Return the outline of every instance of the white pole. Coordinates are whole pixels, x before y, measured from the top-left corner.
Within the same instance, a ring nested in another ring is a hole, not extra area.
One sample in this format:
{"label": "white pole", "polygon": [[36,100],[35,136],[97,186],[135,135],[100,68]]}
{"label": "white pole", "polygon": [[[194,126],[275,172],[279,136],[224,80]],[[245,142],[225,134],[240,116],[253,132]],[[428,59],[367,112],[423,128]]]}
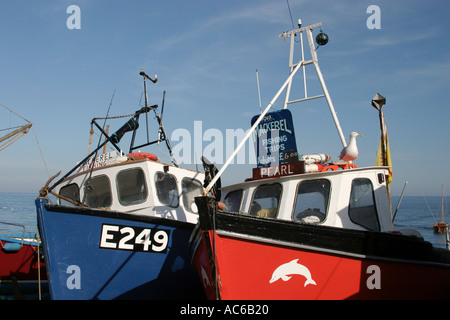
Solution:
{"label": "white pole", "polygon": [[307,30],[308,39],[312,57],[313,63],[318,77],[320,82],[328,104],[331,113],[340,138],[342,144],[345,148],[347,145],[344,135],[332,103],[332,101],[328,91],[319,66],[316,52],[315,51],[311,28]]}
{"label": "white pole", "polygon": [[[289,37],[291,37],[290,41],[290,45],[289,64],[290,68],[291,72],[292,72],[294,68],[293,61],[294,43],[295,43],[294,38],[295,38],[295,34],[293,34]],[[289,100],[292,82],[292,77],[288,84],[288,87],[286,91],[285,99],[283,109],[287,109],[287,105]]]}
{"label": "white pole", "polygon": [[[303,73],[303,77],[304,93],[304,97],[307,98],[308,98],[307,89],[306,78],[305,67],[304,65],[302,69]],[[303,39],[303,35],[301,31],[300,35],[301,49],[301,56],[303,62],[304,60],[304,54]]]}
{"label": "white pole", "polygon": [[298,70],[302,66],[303,62],[302,62],[297,64],[297,65],[291,73],[283,85],[265,109],[260,115],[251,128],[246,134],[243,139],[216,175],[205,189],[203,193],[205,196],[209,192],[212,187],[217,181],[224,171],[228,166],[242,147],[246,142],[255,129],[259,124],[262,120],[267,112],[269,111],[273,104],[278,98],[287,85]]}
{"label": "white pole", "polygon": [[260,113],[262,112],[261,99],[260,91],[259,78],[258,71],[256,68],[256,77],[257,81],[258,95],[259,101]]}

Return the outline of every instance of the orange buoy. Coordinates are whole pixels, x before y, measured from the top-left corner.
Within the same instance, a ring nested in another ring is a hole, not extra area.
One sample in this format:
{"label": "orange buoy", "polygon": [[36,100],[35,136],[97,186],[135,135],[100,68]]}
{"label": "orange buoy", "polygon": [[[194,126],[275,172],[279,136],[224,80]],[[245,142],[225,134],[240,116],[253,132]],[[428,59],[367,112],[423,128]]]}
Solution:
{"label": "orange buoy", "polygon": [[148,159],[153,161],[157,161],[158,159],[158,157],[156,155],[148,153],[139,152],[137,153],[130,153],[129,155],[132,159],[137,160],[143,160]]}

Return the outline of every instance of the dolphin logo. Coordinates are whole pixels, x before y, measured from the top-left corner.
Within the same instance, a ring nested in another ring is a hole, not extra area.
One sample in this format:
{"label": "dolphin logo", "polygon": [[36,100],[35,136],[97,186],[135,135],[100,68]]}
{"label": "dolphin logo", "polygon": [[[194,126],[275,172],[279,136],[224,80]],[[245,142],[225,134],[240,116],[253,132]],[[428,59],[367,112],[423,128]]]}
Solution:
{"label": "dolphin logo", "polygon": [[281,265],[273,271],[272,277],[268,283],[273,283],[281,278],[284,281],[288,281],[292,275],[296,274],[304,276],[306,279],[304,286],[305,288],[309,284],[316,285],[316,282],[312,279],[311,274],[308,268],[298,263],[299,259],[295,259],[287,263]]}

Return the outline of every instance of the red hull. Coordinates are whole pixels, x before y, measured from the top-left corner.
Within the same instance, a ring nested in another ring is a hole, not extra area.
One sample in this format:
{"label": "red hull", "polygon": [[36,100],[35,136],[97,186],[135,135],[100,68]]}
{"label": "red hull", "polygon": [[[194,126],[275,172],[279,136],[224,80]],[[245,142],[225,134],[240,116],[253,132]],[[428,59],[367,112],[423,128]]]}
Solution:
{"label": "red hull", "polygon": [[35,246],[25,244],[16,252],[8,252],[3,249],[3,244],[9,243],[6,241],[1,241],[0,248],[1,246],[0,255],[0,281],[11,280],[13,276],[17,281],[24,280],[38,280],[38,275],[40,271],[40,279],[44,281],[47,277],[46,274],[45,263],[41,257],[39,264],[38,263],[37,247]]}
{"label": "red hull", "polygon": [[337,254],[311,248],[304,249],[236,238],[231,236],[215,235],[214,241],[210,241],[214,235],[214,231],[203,231],[203,240],[194,257],[194,266],[202,278],[208,299],[217,299],[215,290],[212,271],[208,256],[207,245],[215,248],[219,299],[244,299],[248,300],[281,299],[285,300],[294,299],[420,299],[450,298],[450,267],[436,264],[423,264],[400,261],[388,261],[369,259],[353,255]]}

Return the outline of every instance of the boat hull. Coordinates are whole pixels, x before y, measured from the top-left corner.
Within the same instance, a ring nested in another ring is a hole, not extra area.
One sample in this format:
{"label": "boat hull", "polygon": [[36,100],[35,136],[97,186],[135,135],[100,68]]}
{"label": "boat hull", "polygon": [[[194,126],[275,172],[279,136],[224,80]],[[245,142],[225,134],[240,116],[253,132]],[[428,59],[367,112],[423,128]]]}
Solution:
{"label": "boat hull", "polygon": [[211,206],[197,202],[200,214],[200,227],[194,247],[193,264],[201,278],[206,294],[209,299],[366,299],[450,299],[450,252],[432,247],[429,243],[422,240],[401,235],[349,230],[320,226],[304,225],[271,219],[253,217],[231,213],[215,212],[213,222]]}
{"label": "boat hull", "polygon": [[[38,251],[38,246],[21,239],[9,239],[9,236],[5,236],[0,239],[0,299],[34,299],[43,298],[48,295],[48,289],[45,265],[42,253],[42,249]],[[42,255],[38,259],[38,254]],[[9,248],[16,248],[12,250]]]}
{"label": "boat hull", "polygon": [[435,233],[444,233],[448,231],[448,224],[444,222],[438,222],[433,225],[433,229]]}
{"label": "boat hull", "polygon": [[203,298],[204,295],[197,276],[191,267],[188,250],[188,241],[194,225],[187,223],[159,218],[138,216],[112,211],[47,205],[45,199],[36,199],[39,228],[45,251],[51,298],[56,299],[166,299]]}

